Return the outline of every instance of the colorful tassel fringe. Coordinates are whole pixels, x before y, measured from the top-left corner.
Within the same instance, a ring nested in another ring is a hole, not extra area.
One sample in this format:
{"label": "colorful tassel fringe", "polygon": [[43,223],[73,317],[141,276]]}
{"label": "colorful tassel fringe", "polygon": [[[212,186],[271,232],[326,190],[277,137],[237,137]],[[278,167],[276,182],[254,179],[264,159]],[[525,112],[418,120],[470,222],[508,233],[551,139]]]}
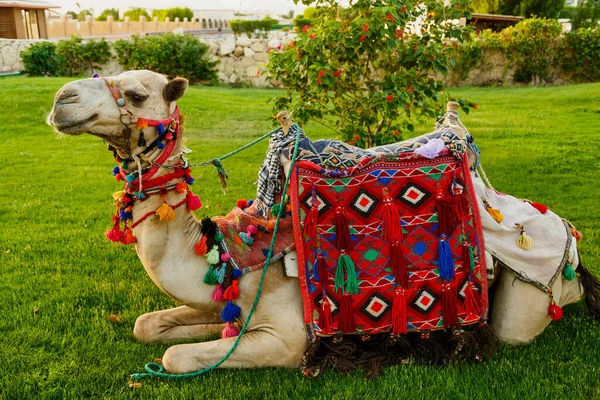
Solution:
{"label": "colorful tassel fringe", "polygon": [[407,333],[407,316],[406,301],[405,290],[402,288],[397,288],[395,292],[393,304],[392,309],[392,336],[397,337]]}
{"label": "colorful tassel fringe", "polygon": [[503,215],[501,214],[500,210],[493,208],[487,199],[484,198],[483,200],[486,210],[491,217],[498,223],[501,223],[504,219]]}
{"label": "colorful tassel fringe", "polygon": [[218,246],[214,245],[210,251],[206,254],[206,259],[209,264],[216,264],[218,263],[220,258],[219,255]]}
{"label": "colorful tassel fringe", "polygon": [[355,333],[354,313],[352,303],[351,295],[346,294],[341,297],[340,302],[340,310],[338,316],[339,326],[339,330],[344,333]]}
{"label": "colorful tassel fringe", "polygon": [[572,267],[570,263],[566,263],[564,268],[563,271],[563,276],[565,280],[571,281],[575,278],[576,274],[575,270]]}
{"label": "colorful tassel fringe", "polygon": [[329,331],[332,324],[331,305],[327,296],[323,294],[322,298],[321,311],[319,318],[320,325],[322,330]]}
{"label": "colorful tassel fringe", "polygon": [[190,191],[188,191],[187,198],[187,206],[190,211],[194,211],[197,210],[202,207],[202,203],[198,196],[194,194]]}
{"label": "colorful tassel fringe", "polygon": [[534,246],[534,241],[532,237],[527,235],[522,224],[515,224],[519,229],[520,231],[520,235],[517,240],[517,246],[522,249],[527,250],[531,250]]}
{"label": "colorful tassel fringe", "polygon": [[438,235],[452,235],[454,231],[460,222],[458,208],[458,196],[450,195],[445,195],[443,191],[438,191],[436,195],[436,205],[438,217]]}
{"label": "colorful tassel fringe", "polygon": [[[348,293],[356,294],[359,292],[358,285],[358,281],[355,266],[350,256],[343,252],[339,255],[337,266],[336,265],[335,285],[334,289],[338,292],[344,289],[345,285],[345,292]],[[344,282],[344,271],[346,276],[345,283]]]}
{"label": "colorful tassel fringe", "polygon": [[161,221],[171,221],[175,218],[175,213],[172,207],[170,206],[165,202],[163,202],[161,206],[155,212]]}
{"label": "colorful tassel fringe", "polygon": [[444,327],[449,327],[454,326],[458,324],[457,303],[456,295],[455,294],[450,283],[443,283],[442,286],[442,295],[441,293],[442,301],[442,315],[444,323]]}
{"label": "colorful tassel fringe", "polygon": [[445,280],[448,281],[454,278],[454,262],[448,241],[443,235],[439,240],[438,247],[438,262],[440,277]]}
{"label": "colorful tassel fringe", "polygon": [[207,237],[203,236],[196,244],[194,247],[194,250],[197,254],[201,256],[205,256],[208,251],[207,242]]}
{"label": "colorful tassel fringe", "polygon": [[408,282],[409,278],[407,268],[401,248],[398,243],[394,243],[394,244],[390,246],[390,257],[389,262],[397,284],[405,288],[408,286]]}
{"label": "colorful tassel fringe", "polygon": [[221,313],[221,317],[223,321],[228,322],[233,322],[238,319],[241,313],[241,311],[240,307],[234,304],[230,301],[229,301],[223,309]]}
{"label": "colorful tassel fringe", "polygon": [[474,284],[472,281],[469,281],[465,290],[464,310],[467,314],[480,315],[481,313],[481,308],[479,303],[478,294]]}
{"label": "colorful tassel fringe", "polygon": [[222,332],[221,336],[223,339],[238,336],[240,332],[234,325],[234,324],[230,322],[226,322],[225,327]]}
{"label": "colorful tassel fringe", "polygon": [[216,287],[212,294],[212,300],[216,302],[221,302],[225,300],[223,296],[224,292],[224,290],[221,284],[217,283]]}

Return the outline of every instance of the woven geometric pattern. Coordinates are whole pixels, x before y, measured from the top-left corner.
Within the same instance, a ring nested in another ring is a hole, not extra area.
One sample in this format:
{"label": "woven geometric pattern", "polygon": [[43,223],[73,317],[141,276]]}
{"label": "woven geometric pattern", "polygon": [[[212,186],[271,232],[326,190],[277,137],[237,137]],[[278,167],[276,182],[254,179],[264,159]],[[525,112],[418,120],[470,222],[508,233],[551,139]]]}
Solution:
{"label": "woven geometric pattern", "polygon": [[[373,334],[391,331],[394,302],[399,285],[391,261],[391,251],[399,251],[408,276],[408,285],[404,288],[407,332],[444,329],[442,283],[449,282],[456,303],[458,325],[468,325],[478,322],[487,308],[487,292],[482,238],[468,168],[461,159],[448,155],[429,160],[411,153],[403,153],[395,156],[378,156],[364,161],[351,168],[333,171],[306,161],[298,162],[293,171],[290,196],[292,203],[295,241],[299,260],[300,281],[304,304],[305,323],[310,337],[335,335],[339,333]],[[464,195],[469,211],[450,237],[446,238],[454,267],[451,278],[440,276],[440,265],[437,192],[450,190],[452,182],[465,182]],[[395,248],[387,241],[383,215],[385,208],[391,206],[398,210],[399,219],[393,225],[402,236]],[[481,312],[478,316],[465,309],[465,297],[469,279],[473,282]],[[349,240],[346,250],[339,247],[340,214],[347,223]],[[357,291],[348,283],[352,268],[340,266],[346,256],[356,271]],[[342,321],[343,308],[352,312],[351,325],[345,325]],[[466,242],[472,250],[472,264],[463,258]],[[323,307],[323,298],[329,299],[330,307]],[[304,233],[308,229],[317,233],[309,237]],[[307,227],[306,223],[314,223],[315,227]],[[317,201],[313,202],[313,192]],[[318,204],[317,212],[313,204]]]}

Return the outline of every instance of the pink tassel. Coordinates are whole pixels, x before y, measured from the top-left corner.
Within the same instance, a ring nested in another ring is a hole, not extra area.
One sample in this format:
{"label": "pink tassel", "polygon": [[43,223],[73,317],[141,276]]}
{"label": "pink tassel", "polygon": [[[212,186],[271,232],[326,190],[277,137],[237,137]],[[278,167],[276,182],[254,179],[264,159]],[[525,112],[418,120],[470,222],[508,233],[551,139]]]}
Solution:
{"label": "pink tassel", "polygon": [[225,300],[223,294],[224,296],[224,290],[221,284],[217,284],[215,289],[212,294],[212,300],[216,302],[221,302]]}
{"label": "pink tassel", "polygon": [[238,336],[240,332],[231,322],[226,322],[225,328],[223,329],[222,333],[222,337],[223,339]]}
{"label": "pink tassel", "polygon": [[444,327],[450,327],[454,326],[458,324],[457,304],[457,300],[450,283],[443,283],[442,286],[442,315],[444,323]]}
{"label": "pink tassel", "polygon": [[397,337],[403,334],[407,334],[407,318],[406,301],[405,292],[403,288],[398,288],[395,292],[392,311],[392,336]]}
{"label": "pink tassel", "polygon": [[198,196],[194,194],[190,191],[188,191],[187,198],[187,206],[190,211],[194,211],[199,209],[202,205],[202,203]]}

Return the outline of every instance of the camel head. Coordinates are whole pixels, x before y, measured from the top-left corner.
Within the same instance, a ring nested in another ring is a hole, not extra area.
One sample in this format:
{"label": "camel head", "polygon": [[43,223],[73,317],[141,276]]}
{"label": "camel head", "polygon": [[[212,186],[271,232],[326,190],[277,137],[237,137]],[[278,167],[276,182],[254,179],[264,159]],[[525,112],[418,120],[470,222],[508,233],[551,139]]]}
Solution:
{"label": "camel head", "polygon": [[[162,75],[146,70],[131,70],[112,77],[84,79],[68,83],[61,88],[55,96],[53,108],[47,118],[47,123],[61,133],[72,135],[88,133],[103,139],[115,148],[120,157],[125,158],[135,149],[139,132],[135,124],[131,120],[131,116],[155,120],[164,120],[174,112],[177,100],[183,96],[187,87],[187,79],[177,78],[170,81]],[[124,99],[124,107],[119,107],[115,96]],[[154,131],[149,129],[145,134],[157,135]],[[117,90],[110,91],[109,85],[113,85]],[[130,133],[125,131],[126,125],[131,128]],[[122,109],[126,109],[128,113],[122,115]],[[151,141],[153,137],[146,137]],[[127,142],[131,143],[128,149]]]}

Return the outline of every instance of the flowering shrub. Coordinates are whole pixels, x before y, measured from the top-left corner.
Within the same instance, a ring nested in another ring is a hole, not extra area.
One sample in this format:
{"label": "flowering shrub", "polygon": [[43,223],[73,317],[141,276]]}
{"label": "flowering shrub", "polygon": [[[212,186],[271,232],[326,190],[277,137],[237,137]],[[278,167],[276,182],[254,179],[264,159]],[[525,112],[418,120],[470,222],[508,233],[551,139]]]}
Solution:
{"label": "flowering shrub", "polygon": [[[441,1],[358,0],[347,8],[340,8],[335,0],[321,1],[312,19],[313,23],[302,28],[296,40],[277,53],[272,51],[268,66],[272,78],[282,81],[288,92],[274,100],[274,111],[289,109],[293,114],[294,120],[300,123],[312,120],[331,126],[337,131],[341,139],[358,146],[368,147],[397,141],[402,132],[413,130],[416,121],[437,116],[447,99],[442,82],[432,76],[436,73],[445,75],[451,62],[452,51],[447,44],[450,40],[461,44],[469,35],[470,30],[450,21],[467,16],[469,0],[456,0],[448,7]],[[302,0],[308,5],[311,0]]]}

